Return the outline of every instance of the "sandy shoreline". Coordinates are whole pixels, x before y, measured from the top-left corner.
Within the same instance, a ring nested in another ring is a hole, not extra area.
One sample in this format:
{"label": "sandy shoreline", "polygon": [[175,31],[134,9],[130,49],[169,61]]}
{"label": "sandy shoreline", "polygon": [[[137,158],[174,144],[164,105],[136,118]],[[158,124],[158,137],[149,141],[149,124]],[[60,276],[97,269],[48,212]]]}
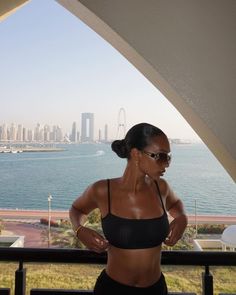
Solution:
{"label": "sandy shoreline", "polygon": [[[0,219],[34,219],[38,220],[41,218],[48,218],[49,212],[46,210],[20,210],[14,209],[16,210],[8,209],[0,209]],[[236,216],[218,215],[188,215],[189,224],[195,224],[195,222],[199,223],[218,224],[236,224]],[[68,219],[69,217],[69,212],[67,211],[53,210],[50,214],[52,219]]]}

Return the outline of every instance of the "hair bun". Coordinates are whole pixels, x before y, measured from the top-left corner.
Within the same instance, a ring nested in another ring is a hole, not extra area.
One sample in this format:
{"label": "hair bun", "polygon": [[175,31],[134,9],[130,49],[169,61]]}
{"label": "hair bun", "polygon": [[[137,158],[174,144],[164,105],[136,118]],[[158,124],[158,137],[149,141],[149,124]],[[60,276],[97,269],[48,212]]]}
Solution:
{"label": "hair bun", "polygon": [[127,158],[128,155],[127,150],[126,143],[124,139],[122,140],[116,140],[112,142],[111,147],[114,152],[121,158]]}

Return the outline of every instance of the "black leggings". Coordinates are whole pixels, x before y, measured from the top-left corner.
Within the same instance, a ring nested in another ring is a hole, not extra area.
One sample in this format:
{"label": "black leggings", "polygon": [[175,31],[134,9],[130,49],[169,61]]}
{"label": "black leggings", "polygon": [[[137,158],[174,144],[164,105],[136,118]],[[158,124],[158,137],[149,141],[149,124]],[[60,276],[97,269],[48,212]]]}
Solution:
{"label": "black leggings", "polygon": [[94,295],[119,295],[123,294],[136,295],[167,295],[168,293],[164,276],[162,273],[160,279],[154,284],[148,287],[135,287],[122,284],[116,281],[109,277],[104,269],[101,273],[97,279],[94,289]]}

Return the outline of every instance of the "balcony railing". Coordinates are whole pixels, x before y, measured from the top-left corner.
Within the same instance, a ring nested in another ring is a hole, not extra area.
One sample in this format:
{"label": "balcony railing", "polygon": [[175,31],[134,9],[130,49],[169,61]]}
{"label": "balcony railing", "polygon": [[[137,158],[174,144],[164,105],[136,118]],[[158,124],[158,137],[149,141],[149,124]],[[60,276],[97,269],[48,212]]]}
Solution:
{"label": "balcony railing", "polygon": [[[106,253],[98,254],[88,250],[70,249],[65,249],[21,248],[0,248],[0,261],[15,262],[19,262],[19,267],[15,273],[15,295],[26,295],[26,270],[23,263],[28,262],[61,263],[105,264],[107,259]],[[193,251],[163,251],[162,256],[162,265],[181,265],[202,266],[206,269],[202,274],[202,295],[213,295],[213,277],[210,271],[210,266],[236,266],[236,252],[219,252],[205,251],[201,252]],[[73,295],[86,294],[92,294],[92,291],[80,290],[39,290],[33,289],[30,294],[59,294],[64,295],[69,294]],[[5,295],[10,294],[8,289],[0,289],[0,294]]]}

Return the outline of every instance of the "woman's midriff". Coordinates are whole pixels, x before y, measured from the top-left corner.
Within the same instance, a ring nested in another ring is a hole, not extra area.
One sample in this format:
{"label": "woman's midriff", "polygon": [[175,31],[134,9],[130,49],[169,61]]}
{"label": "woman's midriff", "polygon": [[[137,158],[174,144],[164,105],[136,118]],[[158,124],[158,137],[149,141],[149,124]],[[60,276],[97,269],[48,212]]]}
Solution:
{"label": "woman's midriff", "polygon": [[139,287],[147,287],[152,285],[157,282],[161,275],[160,261],[161,259],[161,246],[145,249],[122,249],[110,246],[108,250],[108,261],[106,269],[107,274],[113,279],[120,283],[127,285]]}

